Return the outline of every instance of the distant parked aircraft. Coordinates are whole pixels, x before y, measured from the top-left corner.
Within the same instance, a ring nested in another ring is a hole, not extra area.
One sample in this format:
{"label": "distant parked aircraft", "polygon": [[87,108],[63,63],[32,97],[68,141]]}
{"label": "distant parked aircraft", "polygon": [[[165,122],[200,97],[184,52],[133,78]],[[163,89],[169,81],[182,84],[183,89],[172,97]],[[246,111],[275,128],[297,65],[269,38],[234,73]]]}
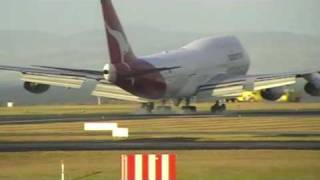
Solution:
{"label": "distant parked aircraft", "polygon": [[263,98],[274,101],[278,99],[285,93],[284,87],[295,83],[297,78],[305,78],[308,82],[305,87],[306,92],[313,96],[320,96],[320,78],[319,69],[301,71],[295,71],[276,74],[267,74],[247,75],[250,63],[247,53],[237,38],[232,36],[215,38],[211,37],[197,40],[178,49],[142,57],[137,57],[134,53],[128,41],[112,4],[111,0],[101,0],[110,55],[111,62],[105,66],[103,71],[54,67],[48,66],[24,67],[0,66],[0,69],[4,70],[21,72],[24,83],[24,88],[30,92],[36,94],[46,92],[50,86],[61,86],[69,88],[80,88],[83,82],[87,79],[95,79],[98,83],[96,88],[93,92],[93,95],[123,100],[142,102],[142,108],[150,112],[154,109],[154,103],[159,101],[163,104],[158,109],[168,109],[171,108],[165,105],[166,100],[173,100],[177,106],[184,102],[182,109],[189,112],[196,112],[196,107],[190,105],[190,99],[199,93],[205,91],[211,91],[213,96],[218,99],[211,108],[212,112],[224,111],[226,107],[224,100],[231,96],[235,96],[239,95],[244,91],[260,91]]}

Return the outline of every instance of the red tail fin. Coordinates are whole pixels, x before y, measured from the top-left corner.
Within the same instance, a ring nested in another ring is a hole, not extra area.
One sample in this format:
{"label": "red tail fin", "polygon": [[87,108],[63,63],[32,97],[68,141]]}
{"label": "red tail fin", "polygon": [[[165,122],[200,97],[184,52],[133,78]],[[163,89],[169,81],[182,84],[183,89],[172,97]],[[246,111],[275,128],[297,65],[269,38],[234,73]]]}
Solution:
{"label": "red tail fin", "polygon": [[112,4],[111,0],[101,0],[102,8],[104,17],[105,25],[108,41],[109,51],[111,60],[111,64],[116,64],[121,63],[126,64],[126,62],[132,61],[136,59],[136,58],[127,39],[120,22],[115,10]]}

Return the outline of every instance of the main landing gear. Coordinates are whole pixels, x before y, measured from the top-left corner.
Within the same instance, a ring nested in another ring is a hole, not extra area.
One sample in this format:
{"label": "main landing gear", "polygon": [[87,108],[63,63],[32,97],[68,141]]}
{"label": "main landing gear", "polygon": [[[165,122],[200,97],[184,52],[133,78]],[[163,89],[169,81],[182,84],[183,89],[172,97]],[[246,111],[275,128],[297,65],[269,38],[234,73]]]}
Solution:
{"label": "main landing gear", "polygon": [[196,106],[190,106],[190,98],[186,98],[185,102],[185,106],[183,106],[181,107],[182,113],[196,113],[197,111],[197,110]]}
{"label": "main landing gear", "polygon": [[222,112],[226,111],[226,106],[225,101],[220,100],[216,102],[211,108],[211,112],[214,113],[224,113]]}
{"label": "main landing gear", "polygon": [[[142,112],[140,113],[151,113],[154,109],[156,109],[155,113],[166,114],[172,113],[172,111],[171,106],[164,105],[166,104],[166,101],[163,101],[161,105],[162,106],[158,106],[155,108],[155,104],[153,102],[143,103],[141,107]],[[211,113],[213,113],[217,114],[222,113],[226,111],[226,101],[224,100],[218,100],[211,108]],[[196,113],[197,111],[197,107],[195,106],[191,106],[190,103],[190,98],[186,98],[185,101],[185,105],[181,107],[181,112],[185,114]],[[182,102],[182,99],[176,102],[175,105],[178,106],[179,106],[180,102]]]}
{"label": "main landing gear", "polygon": [[153,112],[157,114],[167,114],[172,113],[171,106],[164,105],[166,104],[166,101],[163,101],[161,105],[156,107],[155,108],[155,103],[153,102],[142,103],[140,110],[140,113],[151,113]]}
{"label": "main landing gear", "polygon": [[172,112],[171,106],[166,105],[167,101],[166,100],[162,100],[161,103],[161,105],[156,107],[156,113],[163,114],[173,113]]}
{"label": "main landing gear", "polygon": [[150,102],[146,103],[142,103],[141,108],[141,110],[147,113],[151,113],[153,111],[154,107],[154,103],[153,102]]}

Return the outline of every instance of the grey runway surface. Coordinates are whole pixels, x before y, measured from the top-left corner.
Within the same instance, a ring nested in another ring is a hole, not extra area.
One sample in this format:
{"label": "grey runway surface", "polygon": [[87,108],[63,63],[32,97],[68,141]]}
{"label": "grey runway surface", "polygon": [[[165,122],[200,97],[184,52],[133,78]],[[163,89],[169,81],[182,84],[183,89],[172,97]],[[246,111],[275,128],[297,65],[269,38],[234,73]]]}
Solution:
{"label": "grey runway surface", "polygon": [[241,150],[239,149],[248,150],[258,150],[262,149],[279,150],[320,150],[320,142],[314,141],[308,141],[306,142],[302,141],[296,142],[286,141],[282,142],[276,141],[267,141],[263,142],[259,141],[245,141],[207,142],[140,142],[122,142],[100,141],[85,141],[83,142],[35,142],[13,143],[0,143],[0,152],[16,152],[39,151],[82,151],[105,150]]}
{"label": "grey runway surface", "polygon": [[179,118],[183,119],[187,118],[202,117],[213,117],[211,118],[218,117],[255,117],[286,116],[292,116],[296,117],[303,116],[320,116],[320,110],[287,110],[283,111],[230,111],[223,114],[198,113],[194,114],[148,114],[144,115],[134,114],[98,114],[76,115],[48,115],[26,116],[0,116],[0,125],[13,124],[35,124],[46,123],[69,122],[73,122],[96,121],[101,121],[124,120],[133,120],[150,119],[150,120],[154,119]]}

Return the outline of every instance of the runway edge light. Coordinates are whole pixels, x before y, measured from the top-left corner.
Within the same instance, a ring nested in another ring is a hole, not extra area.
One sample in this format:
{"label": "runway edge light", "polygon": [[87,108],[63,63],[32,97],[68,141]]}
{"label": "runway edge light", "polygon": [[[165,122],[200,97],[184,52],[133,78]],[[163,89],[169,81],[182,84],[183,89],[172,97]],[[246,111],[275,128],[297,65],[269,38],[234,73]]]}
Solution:
{"label": "runway edge light", "polygon": [[129,154],[127,155],[121,155],[121,180],[176,180],[176,154]]}

